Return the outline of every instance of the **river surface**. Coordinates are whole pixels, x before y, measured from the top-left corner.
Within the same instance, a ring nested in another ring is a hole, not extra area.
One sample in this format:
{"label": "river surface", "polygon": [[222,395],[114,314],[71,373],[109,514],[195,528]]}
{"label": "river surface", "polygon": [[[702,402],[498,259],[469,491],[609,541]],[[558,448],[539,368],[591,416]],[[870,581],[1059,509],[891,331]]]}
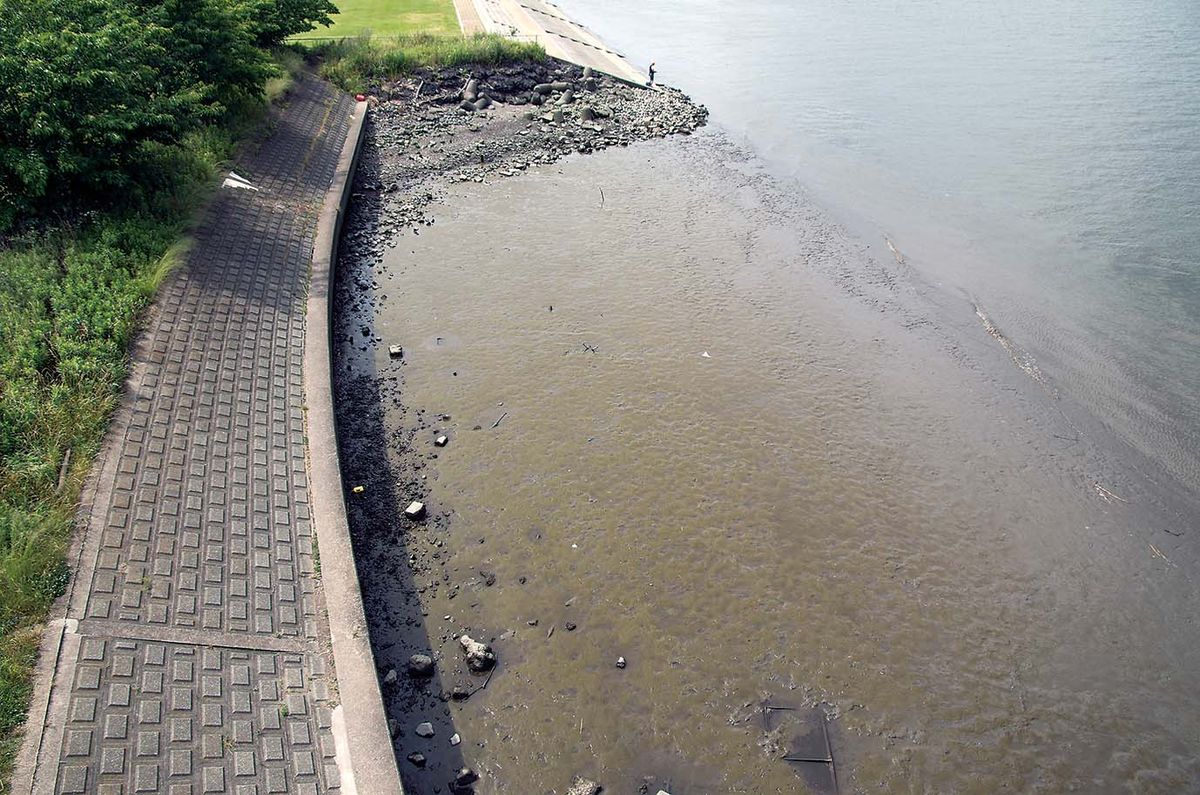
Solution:
{"label": "river surface", "polygon": [[[431,211],[437,222],[401,239],[374,272],[383,291],[371,336],[406,347],[402,366],[381,347],[343,352],[347,370],[399,380],[401,400],[386,404],[388,434],[421,459],[422,492],[438,524],[397,538],[397,558],[434,548],[448,578],[440,590],[414,575],[422,618],[403,631],[371,627],[378,654],[457,656],[452,630],[494,638],[499,669],[472,698],[401,717],[405,724],[445,715],[462,738],[460,761],[481,773],[478,793],[561,793],[578,773],[617,793],[923,792],[1200,792],[1200,637],[1196,547],[1197,237],[1196,11],[1190,4],[952,4],[768,3],[643,4],[612,0],[564,8],[712,108],[714,127],[694,136],[571,158],[493,183],[456,185]],[[369,603],[387,602],[381,538],[362,567]],[[445,780],[404,768],[411,792],[445,791]],[[431,742],[401,735],[399,755],[445,741],[442,725]],[[836,763],[787,762],[831,754]]]}
{"label": "river surface", "polygon": [[[423,612],[495,638],[502,667],[486,689],[453,709],[466,763],[485,773],[480,792],[557,792],[579,771],[631,793],[645,776],[677,793],[830,791],[818,765],[780,761],[814,731],[808,707],[827,713],[843,791],[1179,791],[1199,782],[1200,685],[1189,540],[1144,524],[1148,512],[1095,490],[1092,449],[967,307],[943,307],[937,290],[902,280],[818,208],[778,185],[761,163],[712,132],[697,137],[578,157],[494,184],[458,186],[435,211],[437,221],[386,257],[388,299],[374,325],[379,338],[404,341],[403,403],[388,422],[412,425],[412,448],[428,450],[435,429],[451,439],[426,468],[430,510],[449,516],[442,542],[453,589],[423,594]],[[452,660],[457,652],[445,635],[432,648]],[[414,416],[450,415],[426,430]],[[793,707],[763,717],[763,705]],[[394,369],[379,349],[376,366]]]}
{"label": "river surface", "polygon": [[906,2],[847,0],[740,0],[735,6],[716,0],[562,0],[560,6],[638,63],[656,62],[660,79],[684,89],[712,108],[714,121],[750,143],[777,175],[794,177],[871,243],[886,246],[884,234],[917,271],[949,293],[980,303],[995,324],[1118,443],[1147,459],[1137,467],[1170,488],[1200,491],[1200,128],[1200,5],[1190,0],[1048,0],[910,0]]}

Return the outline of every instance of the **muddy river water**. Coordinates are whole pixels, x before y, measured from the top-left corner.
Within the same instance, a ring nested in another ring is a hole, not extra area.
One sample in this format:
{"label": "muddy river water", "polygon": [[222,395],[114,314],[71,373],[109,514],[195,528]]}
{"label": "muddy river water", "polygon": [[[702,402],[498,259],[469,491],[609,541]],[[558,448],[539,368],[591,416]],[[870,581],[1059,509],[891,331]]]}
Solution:
{"label": "muddy river water", "polygon": [[[374,271],[379,297],[368,346],[343,344],[341,369],[397,388],[381,415],[396,504],[420,495],[436,519],[411,529],[399,521],[355,537],[381,670],[421,650],[439,657],[440,680],[424,698],[392,699],[399,763],[412,793],[443,791],[455,765],[479,772],[478,793],[562,793],[579,773],[618,793],[830,792],[1177,792],[1200,787],[1200,673],[1194,564],[1186,533],[1122,487],[1119,457],[1092,444],[1047,386],[1030,377],[961,296],[948,296],[905,270],[901,255],[855,240],[794,191],[779,188],[757,162],[711,130],[698,135],[575,157],[494,183],[456,185],[431,211],[437,222],[401,238]],[[464,631],[491,641],[501,663],[484,688],[462,702],[435,698],[460,656],[453,636]],[[837,785],[827,765],[782,758],[823,756],[825,720]],[[434,738],[417,737],[411,727],[434,720]],[[423,769],[404,760],[413,751],[430,757]],[[403,344],[403,360],[389,358],[387,344]],[[349,455],[347,477],[367,464]]]}

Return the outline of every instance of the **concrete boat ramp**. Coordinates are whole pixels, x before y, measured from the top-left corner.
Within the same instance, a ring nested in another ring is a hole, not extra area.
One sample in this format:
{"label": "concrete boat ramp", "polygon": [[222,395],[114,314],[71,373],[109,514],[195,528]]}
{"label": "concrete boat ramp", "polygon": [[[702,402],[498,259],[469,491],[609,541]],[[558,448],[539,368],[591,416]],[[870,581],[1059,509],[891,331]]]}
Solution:
{"label": "concrete boat ramp", "polygon": [[555,5],[545,0],[454,0],[464,33],[487,32],[527,41],[536,41],[542,45],[549,56],[586,67],[638,85],[645,85],[646,74],[581,25],[571,20]]}

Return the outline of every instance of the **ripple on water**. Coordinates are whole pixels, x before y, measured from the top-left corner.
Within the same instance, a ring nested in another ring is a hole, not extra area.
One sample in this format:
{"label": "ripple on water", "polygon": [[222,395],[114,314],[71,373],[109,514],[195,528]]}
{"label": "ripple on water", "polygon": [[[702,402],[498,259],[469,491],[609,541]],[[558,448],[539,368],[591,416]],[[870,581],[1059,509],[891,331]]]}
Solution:
{"label": "ripple on water", "polygon": [[[646,774],[696,792],[795,792],[806,780],[765,742],[759,704],[782,697],[801,707],[825,703],[838,720],[835,751],[855,785],[865,790],[1057,791],[1126,785],[1149,792],[1196,779],[1197,682],[1185,653],[1158,654],[1165,631],[1145,609],[1124,603],[1128,566],[1109,560],[1132,546],[1085,547],[1079,528],[1111,524],[1026,436],[1008,395],[904,324],[914,310],[862,297],[891,287],[888,278],[851,289],[862,257],[809,207],[772,193],[755,170],[725,168],[705,140],[648,145],[570,161],[494,185],[456,187],[433,226],[388,257],[387,268],[405,274],[376,325],[381,337],[406,343],[404,403],[451,416],[452,444],[433,463],[432,502],[450,509],[450,577],[473,585],[453,603],[441,592],[422,607],[496,635],[503,668],[480,695],[453,707],[467,762],[486,773],[481,792],[555,792],[583,771],[617,792],[632,791]],[[494,588],[476,582],[480,568],[498,574]],[[1133,634],[1139,648],[1111,652]],[[1065,549],[1084,548],[1075,567]]]}

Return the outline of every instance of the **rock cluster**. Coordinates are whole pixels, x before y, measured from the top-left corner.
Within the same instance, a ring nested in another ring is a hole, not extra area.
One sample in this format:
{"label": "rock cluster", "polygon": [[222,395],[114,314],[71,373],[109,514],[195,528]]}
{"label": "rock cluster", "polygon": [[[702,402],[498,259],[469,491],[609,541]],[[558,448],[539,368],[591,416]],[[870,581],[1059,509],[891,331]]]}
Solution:
{"label": "rock cluster", "polygon": [[[516,176],[532,165],[552,163],[565,156],[677,134],[689,134],[706,122],[708,111],[674,88],[642,88],[551,59],[545,63],[484,67],[425,71],[399,81],[386,82],[369,90],[370,106],[366,146],[354,188],[356,202],[370,204],[375,222],[345,231],[343,244],[361,256],[377,259],[405,228],[431,223],[424,212],[447,182],[483,182],[491,178]],[[355,286],[366,291],[380,288],[378,282],[359,280]]]}

